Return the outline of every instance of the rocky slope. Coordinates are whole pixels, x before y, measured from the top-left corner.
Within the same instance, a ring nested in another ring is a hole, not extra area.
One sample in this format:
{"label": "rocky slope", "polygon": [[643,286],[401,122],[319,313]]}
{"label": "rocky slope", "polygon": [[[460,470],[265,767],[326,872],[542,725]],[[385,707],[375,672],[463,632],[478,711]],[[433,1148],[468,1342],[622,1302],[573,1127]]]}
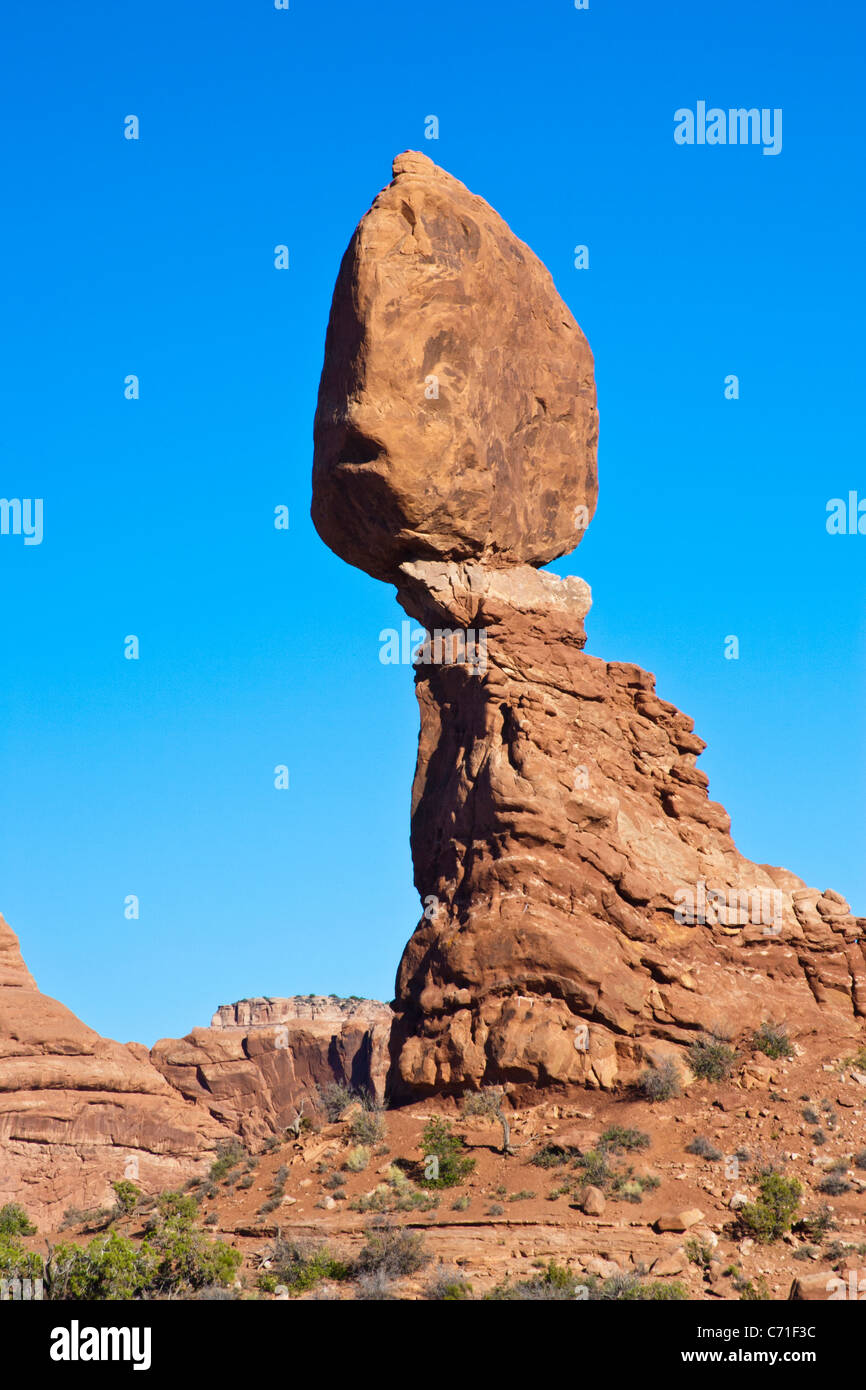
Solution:
{"label": "rocky slope", "polygon": [[[536,1279],[551,1260],[580,1286],[636,1283],[697,1301],[849,1297],[851,1277],[862,1292],[866,1275],[866,1076],[846,1054],[824,1044],[775,1061],[744,1043],[729,1077],[690,1083],[686,1093],[651,1105],[630,1093],[586,1092],[574,1102],[507,1103],[513,1154],[503,1155],[500,1125],[462,1116],[454,1101],[418,1102],[380,1116],[377,1140],[360,1147],[357,1135],[377,1119],[352,1104],[335,1123],[318,1114],[297,1139],[288,1136],[256,1154],[234,1153],[233,1166],[194,1188],[206,1229],[237,1247],[244,1255],[236,1296],[288,1298],[274,1269],[278,1236],[312,1256],[324,1249],[348,1263],[385,1228],[420,1238],[424,1266],[408,1274],[393,1270],[377,1284],[368,1276],[337,1283],[320,1278],[300,1297],[428,1299],[436,1285],[465,1283],[476,1300],[507,1284]],[[764,1244],[740,1219],[745,1204],[758,1202],[760,1174],[769,1164],[801,1185],[795,1206],[778,1238]],[[474,1165],[455,1186],[440,1188],[425,1181],[423,1138],[433,1117],[445,1118],[465,1145],[461,1154]],[[114,1224],[137,1238],[147,1216],[143,1210]],[[45,1224],[29,1246],[42,1252],[56,1234]],[[76,1228],[86,1242],[93,1225]]]}
{"label": "rocky slope", "polygon": [[14,1199],[39,1212],[57,1213],[69,1206],[84,1207],[100,1203],[112,1194],[110,1184],[129,1176],[150,1188],[171,1187],[210,1162],[218,1142],[231,1134],[203,1108],[186,1102],[150,1062],[146,1047],[135,1044],[122,1045],[99,1036],[59,1002],[41,993],[22,960],[16,936],[0,916],[0,1203]]}

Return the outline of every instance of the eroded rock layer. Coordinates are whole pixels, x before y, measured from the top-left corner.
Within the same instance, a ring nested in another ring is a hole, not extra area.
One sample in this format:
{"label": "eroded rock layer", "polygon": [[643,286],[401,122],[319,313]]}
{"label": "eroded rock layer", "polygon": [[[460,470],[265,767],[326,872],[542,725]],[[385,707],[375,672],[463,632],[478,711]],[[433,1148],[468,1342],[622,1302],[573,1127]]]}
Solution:
{"label": "eroded rock layer", "polygon": [[735,848],[726,811],[708,796],[708,779],[695,763],[704,746],[690,718],[656,695],[653,676],[631,664],[601,660],[584,652],[583,618],[590,603],[585,584],[516,569],[489,578],[480,567],[418,563],[407,565],[398,596],[409,613],[432,630],[443,625],[486,631],[486,670],[464,663],[419,665],[415,676],[422,723],[413,795],[412,844],[416,883],[427,910],[404,953],[396,988],[395,1090],[410,1093],[456,1089],[485,1080],[541,1084],[578,1082],[607,1087],[712,1029],[735,1037],[769,1019],[784,1020],[796,1037],[823,1029],[832,1010],[834,1027],[857,1033],[866,1011],[865,919],[853,917],[841,895],[809,888],[791,872],[747,861]]}

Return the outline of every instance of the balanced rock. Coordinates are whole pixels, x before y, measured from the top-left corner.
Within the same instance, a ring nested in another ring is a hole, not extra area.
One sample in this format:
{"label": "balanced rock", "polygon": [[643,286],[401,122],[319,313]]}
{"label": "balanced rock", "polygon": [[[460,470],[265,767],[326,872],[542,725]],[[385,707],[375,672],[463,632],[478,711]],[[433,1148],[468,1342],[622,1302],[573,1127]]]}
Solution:
{"label": "balanced rock", "polygon": [[584,335],[556,291],[548,271],[491,207],[423,154],[409,151],[394,159],[392,183],[381,192],[357,228],[345,254],[333,296],[314,430],[313,519],[320,535],[338,555],[381,579],[397,581],[401,562],[416,559],[480,560],[492,567],[523,563],[541,565],[575,548],[596,506],[597,415],[592,353]]}
{"label": "balanced rock", "polygon": [[362,221],[344,258],[333,298],[315,428],[313,516],[320,534],[341,557],[396,585],[398,601],[430,634],[415,665],[420,730],[410,826],[416,885],[426,907],[398,968],[389,1090],[396,1099],[455,1092],[480,1085],[612,1087],[633,1081],[647,1066],[690,1083],[684,1060],[695,1037],[718,1030],[742,1038],[768,1018],[787,1019],[794,1034],[859,1039],[866,1014],[866,927],[837,892],[812,890],[786,869],[750,862],[736,850],[726,809],[708,796],[708,777],[695,764],[705,746],[689,717],[656,693],[653,675],[628,662],[603,660],[584,651],[591,594],[584,580],[538,572],[538,566],[572,548],[595,504],[596,415],[590,349],[538,261],[490,208],[423,156],[409,153],[395,160],[394,179]]}

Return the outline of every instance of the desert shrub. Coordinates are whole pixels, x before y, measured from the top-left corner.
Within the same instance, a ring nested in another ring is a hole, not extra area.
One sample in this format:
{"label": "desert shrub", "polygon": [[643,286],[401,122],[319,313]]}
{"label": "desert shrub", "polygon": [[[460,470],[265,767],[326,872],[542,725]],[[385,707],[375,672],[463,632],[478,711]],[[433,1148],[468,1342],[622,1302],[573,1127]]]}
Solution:
{"label": "desert shrub", "polygon": [[853,1165],[861,1170],[866,1169],[866,1150],[857,1152],[853,1157]]}
{"label": "desert shrub", "polygon": [[709,1033],[698,1039],[690,1046],[688,1054],[689,1065],[694,1075],[700,1079],[719,1082],[728,1079],[737,1060],[737,1053],[724,1038]]}
{"label": "desert shrub", "polygon": [[686,1152],[713,1161],[721,1160],[722,1154],[705,1136],[696,1136],[686,1147]]}
{"label": "desert shrub", "polygon": [[60,1224],[60,1230],[73,1226],[80,1226],[89,1232],[102,1231],[117,1217],[117,1206],[112,1207],[83,1209],[74,1207],[67,1208],[64,1212],[63,1220]]}
{"label": "desert shrub", "polygon": [[765,1278],[761,1276],[754,1282],[748,1279],[734,1280],[734,1284],[740,1291],[741,1301],[771,1301],[771,1294]]}
{"label": "desert shrub", "polygon": [[345,1162],[345,1168],[350,1172],[355,1173],[359,1173],[365,1170],[369,1164],[371,1155],[369,1147],[358,1145],[348,1152]]}
{"label": "desert shrub", "polygon": [[830,1196],[840,1196],[852,1190],[852,1185],[840,1171],[830,1171],[817,1185],[817,1190],[823,1194]]}
{"label": "desert shrub", "polygon": [[811,1137],[814,1145],[820,1147],[827,1143],[827,1136],[823,1130],[819,1128],[814,1131]]}
{"label": "desert shrub", "polygon": [[496,1203],[492,1203],[487,1209],[486,1213],[488,1216],[497,1217],[504,1214],[505,1208],[498,1202]]}
{"label": "desert shrub", "polygon": [[413,1211],[430,1211],[438,1205],[439,1198],[429,1192],[418,1189],[403,1171],[393,1164],[385,1176],[385,1181],[377,1186],[372,1192],[355,1197],[350,1204],[351,1209],[360,1212],[374,1212],[382,1214]]}
{"label": "desert shrub", "polygon": [[15,1236],[0,1233],[0,1278],[8,1279],[23,1278],[35,1279],[43,1276],[43,1260],[39,1254],[27,1251]]}
{"label": "desert shrub", "polygon": [[237,1187],[244,1190],[248,1189],[253,1185],[254,1179],[251,1174],[247,1174],[238,1180]]}
{"label": "desert shrub", "polygon": [[425,1156],[424,1173],[426,1186],[442,1188],[459,1185],[475,1169],[475,1161],[462,1155],[466,1144],[461,1136],[455,1135],[450,1122],[435,1116],[426,1125],[422,1136],[421,1147]]}
{"label": "desert shrub", "polygon": [[209,1179],[214,1183],[221,1181],[228,1173],[246,1157],[246,1151],[237,1139],[233,1139],[219,1144],[216,1151],[217,1155],[209,1170]]}
{"label": "desert shrub", "polygon": [[678,1281],[655,1281],[644,1284],[637,1275],[630,1273],[623,1273],[607,1279],[600,1283],[592,1279],[588,1281],[590,1301],[682,1301],[689,1297],[688,1291],[685,1285]]}
{"label": "desert shrub", "polygon": [[532,1190],[522,1189],[509,1195],[508,1202],[515,1202],[535,1199],[537,1194]]}
{"label": "desert shrub", "polygon": [[485,1296],[485,1301],[573,1301],[577,1296],[581,1283],[577,1276],[565,1267],[552,1260],[531,1278],[513,1284],[507,1280],[498,1285]]}
{"label": "desert shrub", "polygon": [[574,1161],[576,1166],[582,1170],[582,1180],[588,1185],[596,1186],[603,1189],[612,1181],[615,1175],[613,1171],[609,1166],[607,1154],[599,1149],[591,1149]]}
{"label": "desert shrub", "polygon": [[232,1283],[242,1259],[242,1253],[222,1241],[211,1241],[197,1224],[197,1209],[195,1200],[180,1193],[169,1193],[161,1195],[157,1202],[158,1214],[149,1225],[141,1249],[142,1255],[152,1267],[148,1280],[148,1288],[154,1291],[180,1293],[210,1285],[226,1286]]}
{"label": "desert shrub", "polygon": [[670,1058],[665,1060],[657,1066],[650,1067],[641,1074],[637,1082],[637,1089],[641,1096],[651,1103],[658,1103],[681,1095],[681,1088],[678,1069],[674,1061]]}
{"label": "desert shrub", "polygon": [[354,1144],[371,1148],[381,1143],[386,1138],[386,1124],[383,1113],[379,1107],[372,1107],[363,1110],[351,1119],[349,1130],[349,1135]]}
{"label": "desert shrub", "polygon": [[712,1248],[707,1244],[700,1241],[696,1238],[692,1237],[685,1242],[683,1249],[688,1261],[704,1269],[709,1267],[713,1255]]}
{"label": "desert shrub", "polygon": [[571,1162],[575,1157],[577,1152],[574,1148],[565,1147],[552,1143],[547,1143],[534,1154],[529,1161],[534,1165],[541,1168],[550,1168],[563,1166]]}
{"label": "desert shrub", "polygon": [[404,1228],[396,1228],[384,1223],[366,1230],[366,1243],[359,1253],[355,1265],[355,1271],[359,1276],[380,1273],[391,1279],[416,1274],[431,1258],[425,1251],[423,1237],[420,1233],[410,1231]]}
{"label": "desert shrub", "polygon": [[608,1128],[602,1134],[599,1141],[599,1148],[616,1153],[623,1151],[632,1152],[648,1148],[651,1142],[649,1134],[641,1130],[614,1125]]}
{"label": "desert shrub", "polygon": [[774,1060],[794,1057],[794,1048],[788,1036],[786,1025],[765,1021],[754,1034],[752,1038],[752,1048]]}
{"label": "desert shrub", "polygon": [[793,1229],[796,1234],[801,1235],[810,1241],[822,1241],[827,1234],[838,1228],[834,1210],[825,1202],[816,1212],[806,1214],[794,1224]]}
{"label": "desert shrub", "polygon": [[452,1204],[452,1210],[459,1211],[464,1211],[468,1209],[471,1204],[471,1198],[467,1195],[460,1195]]}
{"label": "desert shrub", "polygon": [[461,1273],[457,1271],[440,1268],[428,1284],[425,1290],[425,1298],[429,1301],[462,1301],[471,1299],[473,1290],[472,1284],[466,1281]]}
{"label": "desert shrub", "polygon": [[370,1272],[359,1275],[356,1283],[355,1300],[360,1301],[393,1301],[396,1297],[392,1287],[393,1281],[390,1275],[384,1270],[377,1269]]}
{"label": "desert shrub", "polygon": [[330,1191],[335,1191],[345,1185],[346,1179],[342,1173],[334,1172],[327,1177],[323,1183],[323,1187]]}
{"label": "desert shrub", "polygon": [[37,1229],[35,1225],[31,1222],[24,1208],[16,1203],[8,1203],[0,1208],[0,1236],[25,1236],[35,1234]]}
{"label": "desert shrub", "polygon": [[543,1271],[529,1279],[513,1284],[507,1281],[493,1289],[485,1298],[495,1301],[572,1301],[585,1298],[590,1301],[679,1301],[688,1298],[688,1291],[683,1283],[656,1281],[644,1284],[637,1275],[630,1273],[619,1274],[602,1281],[593,1276],[579,1276],[552,1261]]}
{"label": "desert shrub", "polygon": [[802,1192],[802,1186],[796,1178],[787,1178],[779,1172],[770,1171],[762,1174],[758,1180],[759,1196],[755,1202],[746,1204],[739,1213],[739,1226],[759,1243],[770,1243],[782,1237],[791,1227]]}
{"label": "desert shrub", "polygon": [[257,1282],[260,1289],[266,1292],[274,1292],[278,1285],[284,1285],[292,1296],[311,1290],[323,1280],[342,1282],[350,1278],[352,1272],[349,1264],[337,1258],[324,1246],[318,1247],[291,1241],[278,1237],[268,1253],[270,1268],[260,1274]]}
{"label": "desert shrub", "polygon": [[359,1095],[348,1085],[344,1082],[334,1081],[319,1088],[320,1105],[329,1121],[334,1122],[338,1120],[343,1112],[351,1103],[360,1099]]}
{"label": "desert shrub", "polygon": [[803,1118],[806,1123],[814,1125],[820,1124],[820,1114],[811,1106],[805,1106],[801,1113]]}
{"label": "desert shrub", "polygon": [[112,1184],[117,1201],[117,1207],[118,1215],[126,1215],[131,1213],[135,1208],[141,1196],[141,1189],[134,1183],[128,1180],[120,1180]]}

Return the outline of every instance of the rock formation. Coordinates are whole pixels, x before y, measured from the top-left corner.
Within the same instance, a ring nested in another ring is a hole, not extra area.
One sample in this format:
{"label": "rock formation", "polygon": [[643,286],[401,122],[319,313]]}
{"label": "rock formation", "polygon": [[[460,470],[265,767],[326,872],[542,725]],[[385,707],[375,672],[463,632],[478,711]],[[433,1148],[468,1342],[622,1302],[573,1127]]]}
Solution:
{"label": "rock formation", "polygon": [[23,1201],[29,1210],[61,1216],[65,1207],[99,1205],[112,1199],[111,1182],[133,1176],[147,1191],[171,1188],[212,1160],[218,1141],[232,1135],[203,1108],[186,1102],[151,1064],[146,1047],[136,1044],[123,1045],[101,1037],[57,1001],[41,993],[21,957],[17,937],[0,916],[0,1205],[9,1200]]}
{"label": "rock formation", "polygon": [[131,1177],[148,1193],[179,1187],[188,1177],[207,1171],[219,1145],[239,1135],[253,1151],[272,1135],[282,1135],[300,1107],[312,1111],[319,1085],[336,1080],[383,1095],[392,1015],[388,1006],[371,1001],[316,998],[247,1000],[218,1009],[210,1028],[198,1028],[182,1040],[160,1040],[151,1051],[137,1043],[120,1044],[100,1036],[60,1003],[41,993],[22,959],[16,935],[0,915],[0,1206],[14,1199],[42,1218],[57,1220],[68,1207],[88,1208],[112,1204],[112,1182]]}
{"label": "rock formation", "polygon": [[218,1008],[209,1029],[197,1028],[183,1039],[158,1041],[151,1053],[151,1061],[181,1094],[205,1107],[213,1117],[226,1124],[253,1147],[290,1126],[299,1112],[311,1115],[318,1102],[319,1088],[335,1080],[383,1098],[388,1067],[389,1043],[393,1014],[388,1006],[379,1002],[310,996],[305,998],[255,998]]}
{"label": "rock formation", "polygon": [[334,291],[316,419],[312,514],[321,536],[346,560],[396,585],[399,602],[430,634],[415,673],[421,723],[412,805],[412,852],[425,913],[404,953],[397,978],[392,1093],[407,1096],[453,1091],[485,1081],[608,1087],[709,1029],[735,1035],[773,1016],[801,1036],[821,1029],[832,1012],[834,1029],[856,1035],[866,1011],[865,920],[854,918],[840,895],[811,889],[788,871],[751,863],[737,852],[724,808],[710,800],[693,721],[655,693],[653,676],[630,664],[584,653],[589,586],[534,569],[577,544],[595,503],[596,412],[590,349],[543,267],[488,206],[421,154],[406,153],[353,236]]}

